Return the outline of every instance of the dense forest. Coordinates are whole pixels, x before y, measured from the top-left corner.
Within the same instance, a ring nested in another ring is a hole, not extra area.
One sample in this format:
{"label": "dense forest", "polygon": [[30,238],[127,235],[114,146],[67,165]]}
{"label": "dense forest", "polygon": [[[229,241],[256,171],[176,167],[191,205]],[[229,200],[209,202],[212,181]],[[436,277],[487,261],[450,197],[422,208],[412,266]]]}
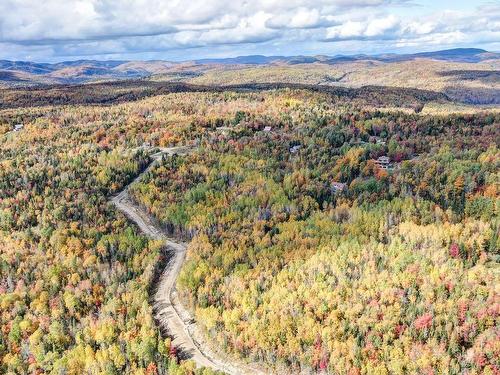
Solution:
{"label": "dense forest", "polygon": [[[265,102],[276,100],[271,107],[237,111],[232,119],[214,117],[199,124],[208,130],[219,128],[219,133],[206,133],[200,140],[199,152],[187,157],[168,159],[132,190],[136,200],[158,218],[170,233],[192,239],[188,259],[177,285],[214,342],[237,355],[265,362],[275,369],[311,370],[341,373],[493,373],[498,370],[498,241],[499,115],[434,117],[343,108],[327,97],[294,92],[285,97],[263,96]],[[392,165],[388,170],[378,167],[376,159],[387,155]]]}
{"label": "dense forest", "polygon": [[[109,110],[104,109],[71,107],[14,110],[0,114],[3,132],[0,141],[0,374],[156,374],[160,373],[193,374],[194,363],[181,360],[183,354],[170,344],[170,338],[162,336],[154,320],[149,302],[152,283],[164,256],[162,245],[143,236],[108,203],[109,196],[117,192],[150,162],[147,154],[135,148],[139,136],[126,125],[111,119],[126,115],[132,127],[137,121],[132,113],[135,105]],[[24,123],[24,130],[17,132],[9,132],[12,123]],[[208,375],[210,370],[199,370]]]}
{"label": "dense forest", "polygon": [[[183,301],[191,308],[211,343],[237,356],[263,362],[273,370],[285,372],[314,371],[336,374],[461,373],[499,373],[499,252],[500,114],[491,112],[468,115],[433,116],[418,113],[427,97],[407,101],[398,91],[366,89],[370,92],[344,95],[295,87],[269,90],[168,93],[123,103],[52,105],[42,101],[32,108],[6,104],[0,114],[0,373],[14,374],[35,373],[172,374],[211,373],[206,369],[195,369],[159,330],[149,303],[154,280],[165,254],[160,243],[145,238],[108,200],[149,164],[149,146],[192,145],[196,150],[187,156],[166,157],[137,184],[132,186],[131,195],[174,236],[191,240],[187,258],[177,284]],[[21,103],[27,92],[3,92]],[[10,131],[18,123],[25,125],[19,132]]]}
{"label": "dense forest", "polygon": [[106,82],[81,85],[46,85],[39,87],[31,87],[0,90],[0,109],[18,108],[53,105],[112,105],[150,97],[172,93],[185,93],[200,92],[209,93],[236,92],[243,93],[277,89],[308,90],[325,93],[335,96],[338,102],[354,102],[358,104],[382,107],[391,106],[420,110],[424,104],[432,101],[449,102],[444,94],[439,92],[419,89],[398,87],[369,86],[357,88],[335,87],[331,86],[295,83],[253,83],[226,85],[201,85],[178,82],[170,82],[138,80],[125,80],[127,81]]}

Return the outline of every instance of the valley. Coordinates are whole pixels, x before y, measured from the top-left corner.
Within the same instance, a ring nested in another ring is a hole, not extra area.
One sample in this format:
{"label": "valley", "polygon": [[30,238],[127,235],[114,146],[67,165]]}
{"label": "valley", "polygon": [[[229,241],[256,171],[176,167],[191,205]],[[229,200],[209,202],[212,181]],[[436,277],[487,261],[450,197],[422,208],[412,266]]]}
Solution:
{"label": "valley", "polygon": [[500,5],[499,1],[389,0],[228,0],[48,0],[0,0],[0,375],[500,375]]}
{"label": "valley", "polygon": [[282,83],[267,83],[218,86],[142,81],[121,82],[30,88],[11,88],[0,91],[0,238],[2,275],[0,281],[0,370],[6,373],[156,373],[160,374],[265,373],[418,373],[429,372],[477,374],[495,370],[498,309],[498,218],[499,108],[458,104],[439,92],[409,88],[366,87],[352,88]]}

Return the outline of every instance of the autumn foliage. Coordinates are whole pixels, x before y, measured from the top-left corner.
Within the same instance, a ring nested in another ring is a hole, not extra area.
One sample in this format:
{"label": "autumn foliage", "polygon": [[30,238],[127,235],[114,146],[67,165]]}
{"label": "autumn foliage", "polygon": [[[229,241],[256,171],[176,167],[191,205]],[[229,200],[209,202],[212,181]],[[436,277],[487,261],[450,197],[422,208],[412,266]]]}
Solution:
{"label": "autumn foliage", "polygon": [[[326,92],[286,89],[246,92],[171,93],[109,106],[77,105],[6,109],[0,112],[1,124],[25,123],[23,132],[0,134],[0,373],[136,374],[193,373],[193,367],[159,330],[149,301],[162,256],[162,244],[143,237],[107,200],[147,166],[149,147],[186,144],[197,148],[188,156],[166,157],[131,190],[131,195],[173,235],[191,241],[178,282],[179,293],[214,346],[289,374],[308,371],[342,374],[498,373],[498,321],[500,313],[498,259],[499,114],[434,116],[374,107],[375,102],[385,102],[383,93],[371,94],[369,101]],[[390,159],[392,168],[382,170],[375,161],[383,155]],[[115,98],[120,94],[110,89],[103,94]],[[402,99],[392,92],[391,105]],[[64,92],[56,93],[64,104]],[[22,92],[15,95],[24,104]]]}

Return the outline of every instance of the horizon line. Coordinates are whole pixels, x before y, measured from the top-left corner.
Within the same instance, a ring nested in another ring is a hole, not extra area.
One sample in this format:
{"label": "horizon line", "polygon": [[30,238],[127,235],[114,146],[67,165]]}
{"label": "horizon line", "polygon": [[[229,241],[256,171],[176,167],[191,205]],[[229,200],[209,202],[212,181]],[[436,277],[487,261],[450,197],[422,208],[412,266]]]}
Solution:
{"label": "horizon line", "polygon": [[500,51],[490,51],[483,48],[475,47],[456,47],[454,48],[431,50],[419,50],[410,53],[384,52],[371,54],[367,53],[338,54],[332,55],[317,53],[319,54],[304,54],[276,55],[254,54],[219,57],[206,57],[181,60],[171,59],[173,60],[163,59],[115,59],[84,59],[80,58],[74,59],[64,59],[52,62],[32,60],[22,60],[0,59],[0,61],[4,61],[20,63],[34,63],[52,65],[69,62],[93,62],[91,61],[100,62],[170,62],[174,63],[193,62],[216,60],[228,60],[248,57],[281,58],[306,57],[325,57],[329,58],[346,57],[378,57],[386,55],[407,56],[428,53],[434,53],[450,51],[469,50],[473,50],[482,51],[482,53],[490,53],[499,54]]}

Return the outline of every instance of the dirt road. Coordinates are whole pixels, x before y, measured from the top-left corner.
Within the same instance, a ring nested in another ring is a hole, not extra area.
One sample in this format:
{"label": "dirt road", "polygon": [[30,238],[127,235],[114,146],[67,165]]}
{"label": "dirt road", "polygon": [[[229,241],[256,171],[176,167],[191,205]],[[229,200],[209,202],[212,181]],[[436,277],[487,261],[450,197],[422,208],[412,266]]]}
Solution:
{"label": "dirt road", "polygon": [[112,203],[140,228],[142,232],[154,239],[165,241],[166,246],[173,250],[173,254],[159,281],[157,292],[154,297],[157,314],[157,318],[173,338],[172,344],[189,355],[198,367],[207,367],[230,374],[266,374],[256,366],[249,365],[226,359],[221,355],[213,353],[203,340],[203,336],[190,314],[182,305],[177,297],[175,289],[175,284],[186,254],[186,244],[167,237],[165,233],[146,212],[136,205],[130,198],[128,192],[128,187],[141,179],[146,172],[154,168],[164,154],[171,155],[175,153],[181,154],[189,152],[189,149],[178,147],[163,148],[157,153],[153,155],[153,161],[146,170],[127,186],[117,195],[111,199]]}

